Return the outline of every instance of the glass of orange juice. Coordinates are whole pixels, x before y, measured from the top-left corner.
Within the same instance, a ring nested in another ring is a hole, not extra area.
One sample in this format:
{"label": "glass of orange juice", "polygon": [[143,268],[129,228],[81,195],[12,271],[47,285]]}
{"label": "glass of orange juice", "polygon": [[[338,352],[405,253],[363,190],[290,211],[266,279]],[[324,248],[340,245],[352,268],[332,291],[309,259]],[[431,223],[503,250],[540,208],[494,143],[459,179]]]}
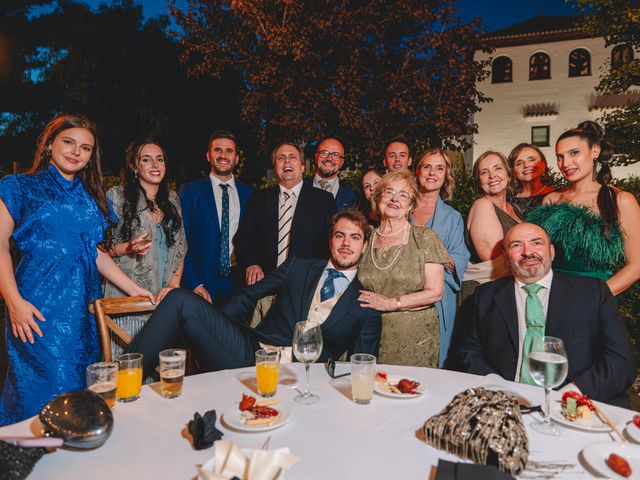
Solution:
{"label": "glass of orange juice", "polygon": [[142,363],[143,355],[139,353],[127,353],[119,356],[117,360],[119,365],[116,395],[118,402],[128,402],[137,400],[140,395],[142,384]]}
{"label": "glass of orange juice", "polygon": [[258,394],[264,397],[272,397],[276,395],[279,375],[280,357],[280,352],[260,349],[255,352],[256,374]]}

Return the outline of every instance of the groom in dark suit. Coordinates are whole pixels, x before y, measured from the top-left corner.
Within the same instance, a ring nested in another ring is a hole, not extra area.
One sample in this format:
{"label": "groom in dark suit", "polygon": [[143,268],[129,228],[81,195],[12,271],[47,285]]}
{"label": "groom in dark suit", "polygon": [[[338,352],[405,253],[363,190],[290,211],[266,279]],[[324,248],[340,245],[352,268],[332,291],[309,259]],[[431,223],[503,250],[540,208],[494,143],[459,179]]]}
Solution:
{"label": "groom in dark suit", "polygon": [[[237,272],[233,260],[233,246],[231,242],[241,220],[249,197],[254,192],[251,188],[236,181],[233,173],[238,161],[236,138],[230,131],[215,131],[210,135],[207,159],[211,166],[210,174],[205,178],[183,185],[180,191],[180,199],[184,225],[188,246],[182,278],[182,287],[190,289],[209,301],[223,302],[230,297],[234,284],[243,285],[243,272]],[[233,282],[234,277],[240,279]]]}
{"label": "groom in dark suit", "polygon": [[625,393],[636,377],[636,359],[631,347],[628,332],[610,291],[604,282],[595,278],[566,276],[552,271],[551,266],[555,251],[546,232],[538,226],[524,223],[514,227],[505,235],[504,244],[513,276],[481,285],[476,291],[475,309],[461,352],[461,358],[468,372],[483,375],[496,372],[505,379],[531,383],[527,363],[526,339],[536,335],[553,336],[563,340],[568,355],[568,375],[565,383],[574,383],[582,392],[593,399],[628,407]]}
{"label": "groom in dark suit", "polygon": [[[329,261],[292,257],[258,283],[239,292],[226,305],[219,307],[212,305],[187,290],[173,289],[160,304],[142,330],[134,339],[127,351],[144,353],[144,378],[152,372],[158,362],[158,354],[161,350],[178,346],[183,341],[193,352],[204,372],[254,365],[254,352],[261,347],[280,349],[285,357],[290,352],[295,323],[309,319],[321,325],[324,347],[319,361],[323,361],[330,355],[336,359],[346,352],[369,353],[377,355],[381,329],[381,319],[378,311],[361,307],[357,300],[362,287],[356,277],[357,265],[366,244],[367,220],[358,210],[349,209],[336,214],[333,219],[329,244],[331,256]],[[261,323],[254,329],[239,320],[252,311],[260,297],[277,294],[277,299]]]}

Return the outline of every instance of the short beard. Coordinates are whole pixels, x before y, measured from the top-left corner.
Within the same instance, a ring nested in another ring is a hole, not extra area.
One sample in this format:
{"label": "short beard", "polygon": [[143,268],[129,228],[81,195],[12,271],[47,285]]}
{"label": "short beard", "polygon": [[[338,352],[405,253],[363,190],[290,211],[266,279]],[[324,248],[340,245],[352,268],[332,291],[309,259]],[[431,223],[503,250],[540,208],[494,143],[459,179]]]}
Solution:
{"label": "short beard", "polygon": [[341,269],[350,269],[355,266],[357,266],[360,260],[362,255],[355,260],[355,261],[348,263],[341,263],[336,259],[331,257],[331,261],[333,265],[340,268]]}
{"label": "short beard", "polygon": [[212,163],[212,170],[214,174],[222,176],[225,176],[233,173],[235,169],[235,165],[230,166],[227,170],[220,170],[215,163]]}
{"label": "short beard", "polygon": [[321,177],[325,179],[330,178],[337,174],[337,171],[329,171],[325,169],[324,171],[322,167],[319,167],[317,171],[317,172],[319,175]]}

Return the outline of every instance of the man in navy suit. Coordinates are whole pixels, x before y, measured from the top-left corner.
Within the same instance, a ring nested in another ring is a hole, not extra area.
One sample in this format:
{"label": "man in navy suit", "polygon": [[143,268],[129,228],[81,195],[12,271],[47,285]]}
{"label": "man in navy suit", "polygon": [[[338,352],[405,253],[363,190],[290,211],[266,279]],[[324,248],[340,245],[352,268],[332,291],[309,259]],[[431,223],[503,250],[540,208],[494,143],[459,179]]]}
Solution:
{"label": "man in navy suit", "polygon": [[260,280],[282,263],[289,255],[308,258],[328,258],[328,237],[332,214],[336,213],[335,201],[330,193],[303,183],[303,151],[292,142],[283,142],[272,151],[273,168],[278,180],[279,186],[257,191],[249,199],[244,216],[234,240],[237,262],[244,269],[246,285],[251,285]]}
{"label": "man in navy suit", "polygon": [[211,134],[206,157],[211,166],[210,174],[206,178],[181,186],[180,199],[184,225],[188,246],[182,279],[182,286],[192,290],[210,302],[214,299],[218,302],[223,302],[229,298],[232,292],[234,283],[231,277],[239,275],[235,270],[232,239],[242,218],[248,199],[253,191],[251,188],[235,181],[233,173],[238,161],[236,138],[230,131],[216,131]]}
{"label": "man in navy suit", "polygon": [[[290,358],[294,327],[297,322],[309,320],[320,325],[323,341],[322,362],[330,356],[337,359],[345,352],[370,353],[377,356],[381,329],[380,311],[361,307],[357,299],[362,286],[356,278],[358,262],[366,245],[367,219],[358,210],[350,209],[336,214],[333,219],[329,244],[331,255],[329,261],[300,258],[293,256],[259,282],[238,292],[226,305],[219,307],[211,304],[183,289],[173,289],[159,305],[142,330],[134,339],[127,351],[143,353],[144,376],[151,374],[158,362],[158,353],[164,349],[178,346],[182,339],[191,350],[204,372],[254,365],[254,352],[259,348],[278,349],[284,358]],[[239,320],[252,311],[260,298],[277,293],[277,299],[261,323],[254,329]]]}
{"label": "man in navy suit", "polygon": [[[461,358],[468,372],[483,375],[495,372],[508,380],[529,382],[525,338],[534,334],[532,329],[541,328],[540,334],[563,339],[568,357],[568,375],[565,383],[573,383],[585,394],[594,399],[629,407],[624,393],[636,378],[636,361],[625,325],[610,291],[604,282],[596,278],[566,276],[550,269],[555,251],[546,232],[538,226],[524,223],[516,226],[506,233],[504,244],[513,275],[479,286],[475,295],[475,309],[461,352]],[[530,310],[534,317],[540,317],[539,326],[530,315]]]}
{"label": "man in navy suit", "polygon": [[344,162],[344,148],[340,141],[333,138],[327,138],[320,142],[318,146],[314,157],[316,168],[316,172],[313,178],[306,178],[305,183],[310,184],[315,187],[325,190],[332,194],[335,199],[337,211],[355,206],[357,202],[357,196],[353,189],[339,181],[339,172]]}

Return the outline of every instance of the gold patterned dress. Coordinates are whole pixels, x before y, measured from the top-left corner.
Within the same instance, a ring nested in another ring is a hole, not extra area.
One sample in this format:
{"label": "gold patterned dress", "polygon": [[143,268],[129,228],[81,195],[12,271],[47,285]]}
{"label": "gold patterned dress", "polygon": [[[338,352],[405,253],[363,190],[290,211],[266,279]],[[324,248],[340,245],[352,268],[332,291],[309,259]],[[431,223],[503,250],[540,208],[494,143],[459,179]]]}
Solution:
{"label": "gold patterned dress", "polygon": [[[373,234],[358,266],[358,279],[366,289],[388,297],[394,297],[419,291],[424,288],[424,263],[446,264],[450,259],[447,251],[438,236],[430,228],[419,226],[410,226],[407,244],[393,246],[387,251],[372,247],[374,243]],[[382,316],[382,330],[378,363],[419,366],[437,368],[439,356],[439,322],[437,312],[433,305],[422,310],[414,311],[385,312]],[[375,254],[375,264],[371,258]]]}

